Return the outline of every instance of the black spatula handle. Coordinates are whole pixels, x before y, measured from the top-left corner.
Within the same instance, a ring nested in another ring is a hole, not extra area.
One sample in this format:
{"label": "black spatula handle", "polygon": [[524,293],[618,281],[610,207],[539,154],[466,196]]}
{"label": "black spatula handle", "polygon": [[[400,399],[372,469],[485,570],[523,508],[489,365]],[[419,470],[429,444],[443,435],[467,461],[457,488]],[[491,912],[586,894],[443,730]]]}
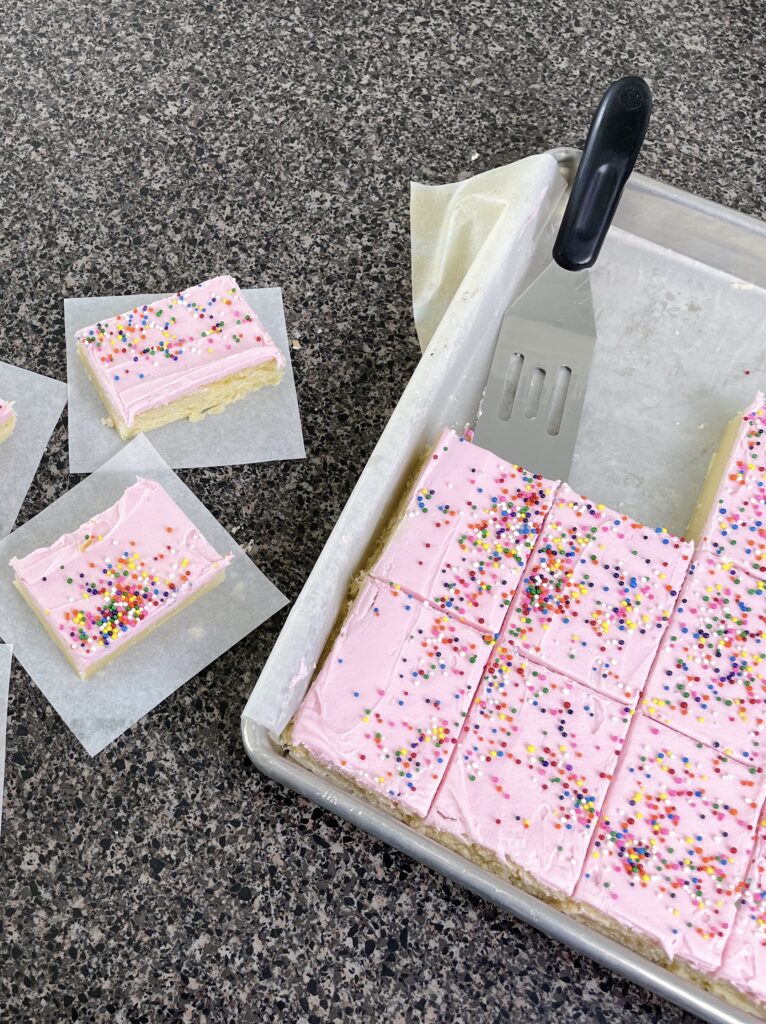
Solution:
{"label": "black spatula handle", "polygon": [[619,202],[624,187],[635,163],[645,136],[652,105],[651,92],[646,82],[638,76],[628,76],[612,83],[606,91],[592,120],[570,196],[553,250],[553,258],[562,268],[573,271],[588,268],[595,263]]}

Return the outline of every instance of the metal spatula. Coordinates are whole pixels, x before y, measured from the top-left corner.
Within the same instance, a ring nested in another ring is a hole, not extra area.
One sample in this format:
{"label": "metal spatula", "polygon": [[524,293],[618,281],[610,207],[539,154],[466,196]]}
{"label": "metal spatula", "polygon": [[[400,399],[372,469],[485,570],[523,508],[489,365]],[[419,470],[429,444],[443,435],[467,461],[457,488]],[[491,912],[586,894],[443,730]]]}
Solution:
{"label": "metal spatula", "polygon": [[594,265],[645,136],[651,109],[651,94],[648,86],[640,77],[630,76],[609,85],[592,120],[572,190],[553,249],[553,261],[505,312],[475,431],[475,442],[504,458],[555,480],[568,478],[596,340],[596,331],[588,268]]}

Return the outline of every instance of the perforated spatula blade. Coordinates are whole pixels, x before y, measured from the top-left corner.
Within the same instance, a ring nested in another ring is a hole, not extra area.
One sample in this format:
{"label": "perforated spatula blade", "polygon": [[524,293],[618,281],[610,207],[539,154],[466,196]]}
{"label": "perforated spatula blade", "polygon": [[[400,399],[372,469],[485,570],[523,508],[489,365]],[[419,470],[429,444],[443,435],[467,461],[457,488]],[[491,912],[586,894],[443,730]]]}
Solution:
{"label": "perforated spatula blade", "polygon": [[475,436],[478,444],[515,463],[552,479],[566,479],[570,469],[596,340],[595,322],[588,274],[564,272],[554,261],[510,307],[501,325],[494,359],[485,390]]}
{"label": "perforated spatula blade", "polygon": [[651,109],[651,94],[647,83],[633,75],[613,83],[606,91],[593,118],[572,189],[553,250],[553,261],[508,309],[500,327],[493,362],[482,399],[474,436],[477,443],[506,459],[554,480],[569,476],[596,340],[595,318],[588,270],[595,262],[644,139]]}

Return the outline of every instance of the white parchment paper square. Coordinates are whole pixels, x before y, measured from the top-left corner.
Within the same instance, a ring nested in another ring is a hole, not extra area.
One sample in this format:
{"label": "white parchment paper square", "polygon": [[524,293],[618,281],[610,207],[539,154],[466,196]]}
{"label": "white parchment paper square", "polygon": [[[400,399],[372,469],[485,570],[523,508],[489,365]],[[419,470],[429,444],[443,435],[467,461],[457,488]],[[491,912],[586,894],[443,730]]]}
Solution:
{"label": "white parchment paper square", "polygon": [[29,488],[67,399],[67,387],[64,383],[7,363],[0,363],[0,399],[14,402],[17,420],[13,433],[0,447],[0,536],[4,536],[12,529]]}
{"label": "white parchment paper square", "polygon": [[[143,435],[133,440],[101,468],[0,543],[0,633],[5,641],[13,644],[16,657],[90,755],[94,755],[283,606],[287,599],[260,571],[215,518],[171,470]],[[134,644],[86,681],[82,681],[14,586],[9,560],[52,542],[113,504],[138,475],[159,482],[220,554],[235,553],[223,583]]]}
{"label": "white parchment paper square", "polygon": [[[194,423],[184,420],[150,431],[151,442],[168,465],[174,468],[195,468],[305,458],[301,421],[294,381],[280,288],[243,289],[242,294],[286,359],[284,377],[278,385],[261,388],[229,406],[220,414],[209,415]],[[69,401],[68,424],[70,473],[85,473],[94,471],[124,446],[116,431],[101,422],[108,415],[76,352],[75,335],[78,330],[164,296],[160,294],[64,299]]]}
{"label": "white parchment paper square", "polygon": [[13,647],[9,645],[0,645],[0,830],[2,825],[2,816],[4,785],[7,721],[7,711],[12,654]]}

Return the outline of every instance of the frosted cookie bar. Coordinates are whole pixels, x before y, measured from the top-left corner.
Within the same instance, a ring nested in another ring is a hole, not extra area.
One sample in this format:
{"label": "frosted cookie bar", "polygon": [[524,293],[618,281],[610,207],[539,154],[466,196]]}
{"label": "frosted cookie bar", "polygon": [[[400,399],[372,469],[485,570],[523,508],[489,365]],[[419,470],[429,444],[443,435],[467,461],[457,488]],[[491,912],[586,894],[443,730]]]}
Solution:
{"label": "frosted cookie bar", "polygon": [[463,845],[462,852],[491,870],[497,870],[539,895],[554,897],[572,894],[584,862],[588,844],[632,717],[631,709],[499,645],[494,652],[426,824],[455,836]]}
{"label": "frosted cookie bar", "polygon": [[477,631],[417,601],[405,592],[369,578],[361,589],[344,624],[292,725],[291,744],[310,759],[341,774],[419,817],[426,815],[446,770],[491,649]]}
{"label": "frosted cookie bar", "polygon": [[424,465],[407,500],[407,504],[371,574],[380,579],[400,584],[425,601],[486,633],[498,633],[548,510],[557,484],[515,466],[445,429]]}
{"label": "frosted cookie bar", "polygon": [[12,403],[7,402],[0,400],[0,444],[8,439],[13,432],[16,425],[17,416]]}
{"label": "frosted cookie bar", "polygon": [[[755,849],[746,880],[741,889],[733,927],[727,943],[722,963],[716,976],[722,984],[744,993],[761,1004],[766,1004],[766,807],[760,817]],[[720,993],[731,998],[731,990]]]}
{"label": "frosted cookie bar", "polygon": [[504,641],[551,668],[606,695],[635,706],[641,692],[691,560],[693,546],[658,528],[649,528],[620,513],[586,499],[564,484],[560,485],[536,549],[517,592],[503,635]]}
{"label": "frosted cookie bar", "polygon": [[222,276],[77,331],[76,340],[77,352],[109,415],[109,421],[123,440],[181,419],[198,420],[210,413],[215,413],[262,386],[278,384],[284,373],[285,359],[243,297],[234,278]]}
{"label": "frosted cookie bar", "polygon": [[766,583],[731,564],[718,562],[707,550],[699,555],[684,585],[649,680],[642,703],[643,711],[657,720],[744,763],[762,766],[766,760]]}
{"label": "frosted cookie bar", "polygon": [[734,920],[738,898],[754,844],[763,791],[757,772],[640,714],[635,719],[617,773],[608,792],[575,895],[597,918],[600,927],[619,940],[633,945],[655,960],[660,950],[669,961],[681,960],[697,971],[708,974],[719,968]]}
{"label": "frosted cookie bar", "polygon": [[111,507],[50,545],[10,561],[15,574],[15,585],[83,680],[156,626],[220,583],[233,556],[218,554],[159,483],[139,478]]}

